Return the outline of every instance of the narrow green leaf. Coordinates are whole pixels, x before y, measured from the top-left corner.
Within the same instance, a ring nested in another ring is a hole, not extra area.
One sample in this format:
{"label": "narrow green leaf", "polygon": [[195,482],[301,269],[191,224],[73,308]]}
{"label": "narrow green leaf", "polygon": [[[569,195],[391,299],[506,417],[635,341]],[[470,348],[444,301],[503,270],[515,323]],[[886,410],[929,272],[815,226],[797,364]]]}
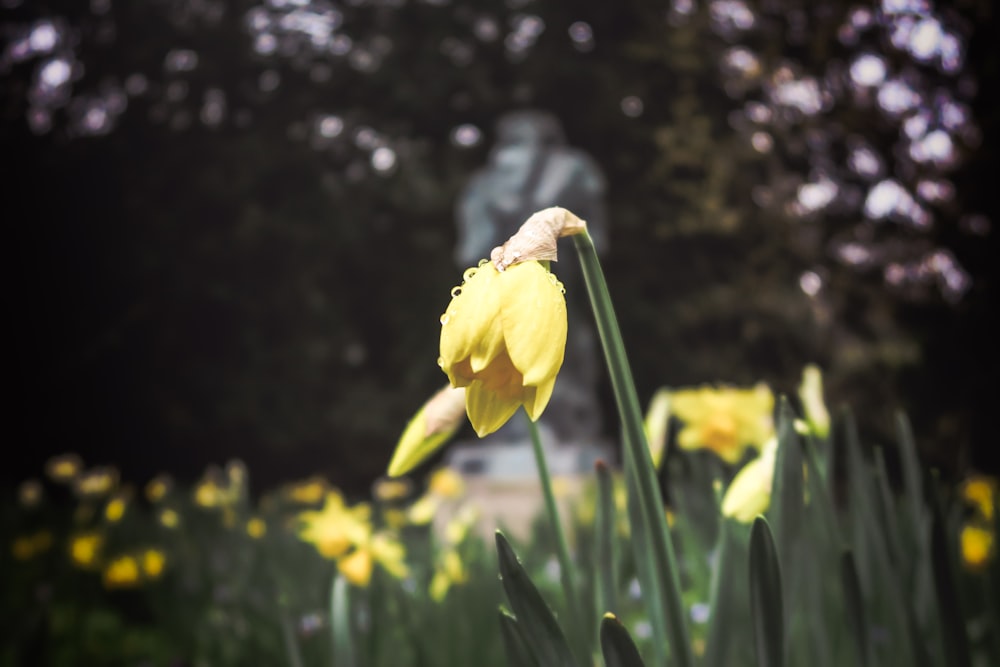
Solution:
{"label": "narrow green leaf", "polygon": [[514,617],[501,609],[498,613],[502,639],[505,649],[508,667],[540,667],[532,655],[519,625]]}
{"label": "narrow green leaf", "polygon": [[644,663],[626,628],[622,625],[614,614],[606,613],[602,619],[600,629],[600,639],[602,651],[606,667],[644,667]]}
{"label": "narrow green leaf", "polygon": [[899,412],[896,417],[899,449],[902,472],[904,500],[909,518],[909,528],[907,532],[910,536],[910,547],[914,549],[923,549],[926,543],[921,534],[924,529],[926,512],[924,505],[923,473],[910,423],[905,413]]}
{"label": "narrow green leaf", "polygon": [[331,590],[331,616],[333,648],[333,661],[334,667],[356,667],[357,662],[351,625],[350,606],[350,591],[348,581],[336,573]]}
{"label": "narrow green leaf", "polygon": [[784,663],[784,625],[781,574],[774,542],[768,523],[763,517],[758,516],[752,525],[750,540],[750,590],[751,616],[753,620],[755,645],[758,667],[781,667]]}
{"label": "narrow green leaf", "polygon": [[868,634],[868,621],[853,555],[849,549],[844,549],[841,554],[841,578],[843,587],[845,608],[847,620],[856,649],[857,664],[861,667],[868,667],[874,664]]}
{"label": "narrow green leaf", "polygon": [[547,667],[569,667],[576,664],[561,628],[548,606],[528,576],[513,550],[501,532],[496,532],[496,544],[499,568],[503,587],[529,651],[540,665]]}
{"label": "narrow green leaf", "polygon": [[616,577],[618,566],[614,537],[616,528],[616,522],[613,483],[610,468],[602,461],[598,461],[595,468],[598,483],[597,487],[598,495],[595,521],[597,577],[598,609],[605,612],[618,612],[618,607]]}
{"label": "narrow green leaf", "polygon": [[530,420],[525,413],[536,462],[537,470],[552,534],[556,545],[557,556],[560,567],[560,580],[566,605],[568,632],[573,641],[573,646],[584,653],[579,658],[590,654],[591,648],[588,641],[588,635],[580,618],[581,609],[579,604],[574,581],[574,566],[569,553],[568,543],[552,488],[552,484],[538,426],[535,422]]}
{"label": "narrow green leaf", "polygon": [[969,667],[971,662],[964,616],[961,603],[957,591],[957,583],[956,569],[951,559],[944,517],[939,508],[935,506],[933,510],[930,535],[933,576],[936,590],[945,650],[945,663],[951,667]]}
{"label": "narrow green leaf", "polygon": [[[670,654],[677,667],[691,667],[694,663],[676,560],[670,538],[654,465],[646,438],[643,419],[627,356],[610,295],[592,238],[584,231],[573,236],[606,360],[624,437],[626,476],[634,479],[633,489],[640,507],[639,517],[646,528],[648,544],[655,560],[654,572],[659,574],[640,581],[646,598],[651,605],[662,604],[665,610],[659,615],[651,609],[650,620],[655,641],[665,630],[654,626],[660,616],[664,618],[670,642]],[[636,548],[635,555],[637,561],[647,557]]]}
{"label": "narrow green leaf", "polygon": [[839,548],[843,546],[840,530],[833,502],[830,493],[830,489],[818,459],[815,443],[810,437],[803,440],[802,445],[808,471],[807,478],[807,484],[811,501],[815,506],[822,522],[821,528],[818,532],[828,538],[830,543]]}
{"label": "narrow green leaf", "polygon": [[[803,459],[801,446],[794,425],[795,416],[787,397],[779,397],[778,419],[778,446],[775,458],[770,519],[773,523],[779,561],[786,586],[785,594],[790,596],[797,588],[793,568],[797,563],[795,551],[799,542],[804,509],[803,500]],[[792,609],[792,604],[789,598],[785,603],[785,608]]]}
{"label": "narrow green leaf", "polygon": [[737,570],[733,559],[735,527],[732,520],[726,519],[720,522],[718,535],[717,558],[713,572],[710,586],[709,603],[710,616],[708,622],[704,667],[723,667],[729,663],[727,654],[732,636],[731,628],[732,618],[731,610],[734,604],[733,594],[736,583],[734,579]]}

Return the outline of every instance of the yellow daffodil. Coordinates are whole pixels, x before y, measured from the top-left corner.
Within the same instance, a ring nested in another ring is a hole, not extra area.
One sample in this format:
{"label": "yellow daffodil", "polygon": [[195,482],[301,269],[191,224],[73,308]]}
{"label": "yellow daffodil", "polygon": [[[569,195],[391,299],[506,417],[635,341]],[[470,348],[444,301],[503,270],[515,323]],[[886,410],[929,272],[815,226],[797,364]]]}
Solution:
{"label": "yellow daffodil", "polygon": [[678,435],[678,445],[684,449],[709,449],[729,463],[737,463],[742,459],[747,447],[759,448],[774,434],[772,413],[774,405],[774,396],[766,385],[761,384],[750,389],[701,387],[697,389],[676,391],[671,394],[671,411],[685,424]]}
{"label": "yellow daffodil", "polygon": [[977,516],[987,523],[992,521],[998,489],[997,479],[991,476],[979,475],[972,475],[962,482],[960,490],[961,495],[964,500],[973,510]]}
{"label": "yellow daffodil", "polygon": [[294,502],[302,504],[311,505],[317,504],[323,500],[329,488],[327,480],[319,476],[314,476],[288,485],[284,490],[284,495]]}
{"label": "yellow daffodil", "polygon": [[73,478],[74,490],[78,496],[85,498],[99,498],[107,495],[117,488],[119,479],[119,472],[115,468],[108,466],[100,466],[89,469]]}
{"label": "yellow daffodil", "polygon": [[30,560],[35,557],[48,550],[51,546],[53,542],[52,534],[46,530],[41,530],[32,534],[16,537],[11,546],[11,552],[14,558],[18,560],[25,561]]}
{"label": "yellow daffodil", "polygon": [[444,599],[450,589],[454,585],[464,583],[468,580],[468,573],[457,551],[452,549],[445,552],[432,578],[428,588],[428,593],[433,600],[440,602]]}
{"label": "yellow daffodil", "polygon": [[405,563],[405,550],[402,544],[385,534],[370,535],[359,541],[353,551],[338,559],[337,566],[341,574],[351,583],[356,586],[364,587],[369,584],[373,570],[373,565],[376,563],[396,578],[402,579],[408,575],[409,571]]}
{"label": "yellow daffodil", "polygon": [[150,480],[145,487],[145,494],[147,499],[153,503],[157,503],[163,500],[171,489],[173,485],[171,478],[165,474],[160,474]]}
{"label": "yellow daffodil", "polygon": [[756,516],[766,511],[770,503],[777,444],[776,438],[772,438],[766,443],[760,456],[747,463],[735,476],[729,485],[723,498],[721,510],[723,515],[745,523],[752,522]]}
{"label": "yellow daffodil", "polygon": [[373,561],[371,552],[366,549],[358,549],[353,552],[339,559],[337,563],[338,571],[344,576],[347,581],[356,586],[365,587],[369,584],[373,569]]}
{"label": "yellow daffodil", "polygon": [[564,356],[567,331],[566,305],[563,286],[547,268],[537,261],[526,261],[510,265],[502,273],[494,263],[484,260],[479,267],[466,270],[462,285],[453,291],[453,298],[441,320],[440,364],[453,387],[466,387],[466,411],[477,434],[483,437],[499,429],[523,405],[530,419],[538,420],[548,403]]}
{"label": "yellow daffodil", "polygon": [[822,439],[828,436],[830,428],[830,416],[824,401],[822,381],[822,373],[817,365],[808,365],[804,370],[801,384],[798,392],[805,414],[806,420],[813,434]]}
{"label": "yellow daffodil", "polygon": [[461,475],[453,468],[445,466],[437,469],[430,475],[428,483],[428,492],[444,499],[456,499],[462,496],[465,492],[465,482]]}
{"label": "yellow daffodil", "polygon": [[112,559],[104,569],[102,579],[105,587],[109,589],[122,588],[127,588],[135,586],[140,581],[140,566],[138,561],[135,556],[129,555],[124,555]]}
{"label": "yellow daffodil", "polygon": [[69,552],[72,562],[79,567],[86,569],[93,567],[97,563],[100,551],[103,545],[103,535],[93,532],[76,533],[70,540],[69,545]]}
{"label": "yellow daffodil", "polygon": [[119,494],[110,499],[105,506],[104,511],[105,519],[111,523],[116,523],[122,519],[125,513],[127,506],[127,497],[123,494]]}
{"label": "yellow daffodil", "polygon": [[347,507],[338,491],[332,490],[327,493],[323,508],[317,511],[306,511],[299,514],[300,527],[299,534],[300,539],[313,544],[322,556],[332,559],[341,557],[354,545],[367,542],[371,531],[370,521],[370,507],[364,503],[351,508]]}
{"label": "yellow daffodil", "polygon": [[450,440],[463,422],[465,415],[465,389],[446,385],[424,404],[407,425],[397,445],[388,469],[388,476],[397,477],[405,474],[417,466]]}
{"label": "yellow daffodil", "polygon": [[961,553],[964,566],[969,570],[975,572],[981,571],[989,560],[993,547],[994,536],[989,528],[973,523],[969,523],[964,526],[961,532],[960,539]]}
{"label": "yellow daffodil", "polygon": [[425,494],[410,506],[407,511],[407,517],[409,522],[415,525],[425,525],[433,521],[435,515],[441,505],[441,498],[432,494]]}
{"label": "yellow daffodil", "polygon": [[160,524],[167,528],[176,528],[180,522],[180,516],[174,509],[166,508],[159,513],[158,517]]}
{"label": "yellow daffodil", "polygon": [[412,491],[412,483],[407,479],[380,478],[376,480],[373,486],[373,496],[379,500],[388,503],[392,503],[404,499],[410,495]]}
{"label": "yellow daffodil", "polygon": [[258,539],[262,538],[266,533],[266,524],[264,520],[258,517],[253,517],[247,521],[246,528],[246,532],[251,538]]}
{"label": "yellow daffodil", "polygon": [[33,508],[38,506],[41,502],[44,495],[44,491],[41,483],[36,479],[29,479],[22,482],[18,488],[18,502],[22,508]]}
{"label": "yellow daffodil", "polygon": [[150,579],[155,579],[160,577],[165,569],[166,561],[166,557],[163,551],[151,548],[145,550],[142,554],[142,571],[144,576]]}
{"label": "yellow daffodil", "polygon": [[81,472],[83,467],[82,461],[78,455],[72,453],[68,453],[50,458],[45,465],[45,471],[49,478],[55,482],[64,483],[72,482]]}

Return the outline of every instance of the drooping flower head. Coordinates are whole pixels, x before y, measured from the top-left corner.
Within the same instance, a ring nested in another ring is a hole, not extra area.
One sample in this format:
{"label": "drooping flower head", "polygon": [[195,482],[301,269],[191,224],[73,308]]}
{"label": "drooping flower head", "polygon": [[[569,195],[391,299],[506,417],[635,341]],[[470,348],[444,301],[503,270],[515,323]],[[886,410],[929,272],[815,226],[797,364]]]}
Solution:
{"label": "drooping flower head", "polygon": [[494,263],[486,261],[464,273],[464,283],[453,291],[453,298],[441,320],[442,326],[439,363],[453,387],[466,387],[466,411],[477,434],[483,437],[499,429],[522,405],[533,422],[540,417],[550,399],[557,375],[563,362],[567,332],[566,304],[562,285],[543,263],[531,260],[511,265],[501,272]]}

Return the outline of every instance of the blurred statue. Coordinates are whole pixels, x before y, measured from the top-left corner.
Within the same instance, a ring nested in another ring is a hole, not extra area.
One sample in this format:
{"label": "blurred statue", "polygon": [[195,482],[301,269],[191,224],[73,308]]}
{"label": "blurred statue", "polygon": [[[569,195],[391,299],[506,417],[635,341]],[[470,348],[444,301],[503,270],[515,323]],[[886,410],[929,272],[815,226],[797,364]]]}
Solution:
{"label": "blurred statue", "polygon": [[[454,257],[461,267],[473,266],[481,259],[489,257],[491,249],[505,242],[532,213],[551,206],[563,206],[584,220],[599,252],[606,250],[607,223],[604,202],[605,180],[593,160],[581,151],[567,146],[561,125],[553,115],[542,111],[527,110],[505,114],[498,122],[496,143],[490,153],[488,165],[473,175],[457,203],[458,242]],[[597,388],[600,367],[595,333],[578,260],[570,238],[559,240],[558,261],[552,268],[566,288],[569,327],[565,359],[550,402],[541,421],[560,443],[590,444],[600,437],[601,419]],[[522,441],[527,438],[526,420],[516,417],[497,433],[502,439]]]}

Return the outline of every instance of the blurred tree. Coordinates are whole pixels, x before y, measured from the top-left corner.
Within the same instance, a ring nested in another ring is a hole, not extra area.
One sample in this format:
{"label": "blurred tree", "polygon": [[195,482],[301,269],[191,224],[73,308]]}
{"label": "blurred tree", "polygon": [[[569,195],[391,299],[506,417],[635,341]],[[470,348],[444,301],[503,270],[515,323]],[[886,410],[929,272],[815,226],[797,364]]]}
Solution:
{"label": "blurred tree", "polygon": [[892,408],[908,408],[928,449],[946,466],[987,434],[996,330],[983,322],[995,295],[993,200],[986,179],[996,142],[996,96],[988,82],[998,66],[988,29],[994,19],[988,2],[870,4],[675,0],[665,8],[644,3],[460,2],[194,1],[31,5],[11,0],[0,11],[5,40],[0,59],[0,134],[8,156],[3,177],[14,227],[16,423],[35,469],[46,452],[80,448],[146,476],[163,467],[191,476],[209,460],[244,456],[263,484],[319,470],[347,489],[361,490],[382,470],[406,418],[444,380],[435,364],[438,315],[459,277],[451,262],[453,202],[469,173],[484,163],[492,124],[506,110],[529,106],[551,111],[563,121],[570,143],[594,155],[609,178],[612,241],[607,265],[642,397],[661,385],[768,380],[780,391],[792,391],[803,364],[816,360],[826,369],[831,399],[861,408],[865,428],[877,439],[890,430]]}

